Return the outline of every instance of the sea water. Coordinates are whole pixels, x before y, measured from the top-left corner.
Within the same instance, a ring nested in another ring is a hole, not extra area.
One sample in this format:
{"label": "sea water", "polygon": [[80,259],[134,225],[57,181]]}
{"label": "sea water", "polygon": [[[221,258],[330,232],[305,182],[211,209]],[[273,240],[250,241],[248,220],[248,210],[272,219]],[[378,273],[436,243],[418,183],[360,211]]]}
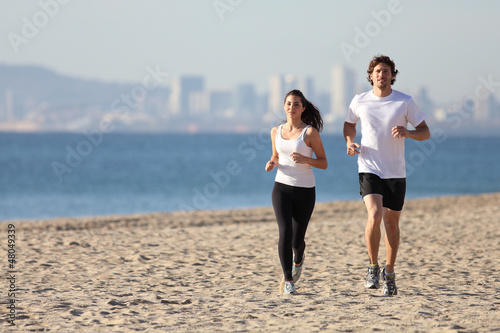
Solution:
{"label": "sea water", "polygon": [[[100,136],[95,134],[44,133],[40,134],[0,133],[0,220],[35,219],[175,211],[179,210],[226,209],[270,206],[275,171],[265,172],[264,167],[271,155],[271,143],[268,133],[252,134],[125,134],[113,133]],[[447,195],[474,194],[500,191],[500,137],[471,137],[441,136],[422,142],[406,139],[407,181],[407,198],[433,197]],[[321,135],[330,167],[326,170],[315,169],[317,201],[360,200],[356,158],[347,155],[342,135]]]}

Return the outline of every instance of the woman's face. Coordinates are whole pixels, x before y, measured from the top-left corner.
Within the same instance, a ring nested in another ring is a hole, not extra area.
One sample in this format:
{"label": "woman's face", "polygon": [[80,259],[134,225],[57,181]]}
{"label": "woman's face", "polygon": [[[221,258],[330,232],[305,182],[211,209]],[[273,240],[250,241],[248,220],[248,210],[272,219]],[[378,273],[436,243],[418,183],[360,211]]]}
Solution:
{"label": "woman's face", "polygon": [[299,117],[300,120],[300,118],[302,113],[305,109],[305,106],[303,106],[301,98],[298,96],[289,95],[285,100],[284,109],[286,113],[288,118],[293,118]]}

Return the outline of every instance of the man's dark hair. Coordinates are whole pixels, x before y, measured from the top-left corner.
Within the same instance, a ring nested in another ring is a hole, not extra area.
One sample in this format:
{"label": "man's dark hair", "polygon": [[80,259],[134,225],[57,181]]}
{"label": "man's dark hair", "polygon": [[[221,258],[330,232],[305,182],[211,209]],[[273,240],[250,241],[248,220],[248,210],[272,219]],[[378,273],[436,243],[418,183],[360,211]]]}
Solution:
{"label": "man's dark hair", "polygon": [[370,76],[373,72],[375,67],[381,63],[388,65],[391,69],[392,77],[391,81],[391,85],[395,84],[397,73],[398,75],[399,71],[395,69],[395,65],[393,61],[387,56],[383,55],[378,55],[373,57],[372,61],[370,62],[369,67],[367,71],[368,75],[368,80],[371,84],[373,87],[373,83]]}

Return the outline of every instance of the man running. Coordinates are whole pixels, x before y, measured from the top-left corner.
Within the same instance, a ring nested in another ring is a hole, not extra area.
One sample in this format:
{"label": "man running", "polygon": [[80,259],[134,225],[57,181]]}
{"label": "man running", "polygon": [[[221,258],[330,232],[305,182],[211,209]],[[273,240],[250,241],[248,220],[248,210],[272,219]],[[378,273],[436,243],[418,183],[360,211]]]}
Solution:
{"label": "man running", "polygon": [[[425,120],[425,115],[418,107],[410,96],[392,89],[398,72],[393,61],[387,56],[381,55],[373,58],[367,71],[369,81],[374,89],[355,96],[351,102],[344,126],[344,134],[348,155],[353,156],[358,154],[358,161],[360,192],[367,210],[367,222],[365,230],[365,236],[370,263],[365,283],[365,288],[376,289],[380,287],[380,274],[384,285],[383,295],[397,295],[394,267],[400,239],[399,221],[404,202],[406,187],[406,177],[404,147],[404,139],[409,138],[421,141],[429,139],[430,132]],[[378,255],[381,236],[381,224],[384,220],[386,249],[386,264],[381,274],[378,261]],[[360,121],[361,137],[361,144],[355,143],[356,125]],[[414,130],[407,129],[408,122],[413,126]]]}

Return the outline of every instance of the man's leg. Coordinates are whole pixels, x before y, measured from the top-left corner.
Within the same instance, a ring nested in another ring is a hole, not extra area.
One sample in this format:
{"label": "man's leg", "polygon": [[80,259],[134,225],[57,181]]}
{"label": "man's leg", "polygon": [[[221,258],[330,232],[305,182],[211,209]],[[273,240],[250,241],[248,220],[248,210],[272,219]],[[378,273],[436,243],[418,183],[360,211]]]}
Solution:
{"label": "man's leg", "polygon": [[385,267],[387,273],[394,273],[394,267],[398,250],[400,238],[399,222],[401,211],[397,211],[391,210],[386,208],[383,217],[386,234],[385,236],[386,248],[386,269]]}
{"label": "man's leg", "polygon": [[372,265],[378,264],[378,255],[380,243],[381,236],[381,232],[380,228],[383,216],[383,199],[382,195],[376,194],[370,194],[363,197],[367,212],[367,223],[365,229],[365,236],[369,258]]}

